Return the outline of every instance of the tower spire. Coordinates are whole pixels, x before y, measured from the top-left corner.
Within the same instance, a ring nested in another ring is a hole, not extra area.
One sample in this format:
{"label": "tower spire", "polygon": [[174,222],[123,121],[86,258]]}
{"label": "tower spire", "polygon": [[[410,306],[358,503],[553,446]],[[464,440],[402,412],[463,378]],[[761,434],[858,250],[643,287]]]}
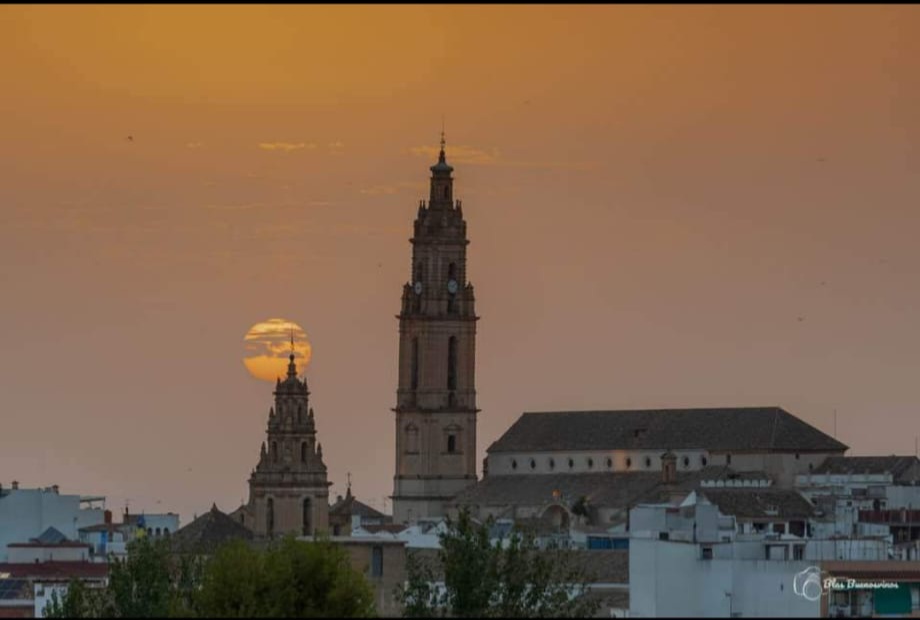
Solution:
{"label": "tower spire", "polygon": [[291,352],[289,358],[290,362],[288,368],[288,378],[296,378],[297,374],[295,361],[294,346],[294,330],[292,322],[290,325],[291,333],[290,341],[291,347]]}
{"label": "tower spire", "polygon": [[439,163],[445,163],[446,159],[445,154],[446,139],[445,141],[444,118],[442,114],[442,128],[440,142]]}

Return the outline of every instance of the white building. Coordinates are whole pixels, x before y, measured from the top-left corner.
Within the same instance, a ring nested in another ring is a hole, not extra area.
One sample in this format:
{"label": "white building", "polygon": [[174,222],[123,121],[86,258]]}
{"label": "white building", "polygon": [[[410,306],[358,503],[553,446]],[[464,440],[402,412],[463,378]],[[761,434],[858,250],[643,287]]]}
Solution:
{"label": "white building", "polygon": [[104,497],[85,497],[77,495],[61,495],[57,486],[35,489],[21,489],[15,481],[11,488],[0,487],[0,562],[9,562],[8,547],[11,543],[25,543],[39,536],[49,528],[56,529],[70,540],[78,540],[80,528],[102,523],[104,519]]}

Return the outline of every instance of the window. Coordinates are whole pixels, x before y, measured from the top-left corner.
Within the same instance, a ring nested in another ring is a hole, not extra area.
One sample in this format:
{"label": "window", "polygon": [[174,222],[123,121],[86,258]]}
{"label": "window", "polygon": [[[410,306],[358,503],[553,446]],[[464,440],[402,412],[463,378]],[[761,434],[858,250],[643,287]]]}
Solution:
{"label": "window", "polygon": [[731,463],[731,454],[726,454],[726,465],[730,465]]}
{"label": "window", "polygon": [[629,469],[631,466],[632,462],[631,458],[627,457],[625,463],[627,469]]}
{"label": "window", "polygon": [[418,438],[418,428],[413,424],[411,423],[406,426],[406,452],[412,454],[419,453]]}
{"label": "window", "polygon": [[793,545],[793,560],[803,560],[804,558],[805,545]]}
{"label": "window", "polygon": [[702,466],[706,466],[708,462],[707,457],[703,455],[701,455],[700,460]]}
{"label": "window", "polygon": [[659,532],[659,540],[665,541],[669,540],[669,533],[667,532]]}
{"label": "window", "polygon": [[418,337],[413,337],[411,344],[410,371],[411,390],[415,390],[418,388],[419,378],[419,354]]}
{"label": "window", "polygon": [[589,469],[593,468],[594,463],[592,458],[588,457],[590,458],[587,458],[587,466]]}
{"label": "window", "polygon": [[568,461],[568,466],[571,470],[574,466],[574,460],[571,458],[569,458]]}
{"label": "window", "polygon": [[456,268],[456,264],[452,262],[451,262],[448,267],[448,279],[452,279],[455,280],[457,279]]}
{"label": "window", "polygon": [[708,546],[702,548],[702,560],[709,560],[713,559],[713,548]]}
{"label": "window", "polygon": [[651,466],[652,462],[650,457],[646,457],[645,460],[645,464],[646,468],[651,468]]}
{"label": "window", "polygon": [[516,470],[517,466],[517,461],[514,459],[512,459],[511,462],[511,466],[512,470]]}
{"label": "window", "polygon": [[456,435],[450,433],[447,438],[447,452],[452,453],[456,452]]}
{"label": "window", "polygon": [[155,535],[156,537],[160,537],[161,535],[161,528],[157,527],[156,529],[155,527]]}
{"label": "window", "polygon": [[273,441],[271,444],[272,461],[277,463],[278,457],[278,449],[277,442]]}
{"label": "window", "polygon": [[302,504],[302,521],[303,535],[308,535],[312,534],[311,527],[311,502],[310,498],[304,498]]}
{"label": "window", "polygon": [[554,469],[555,465],[555,462],[553,458],[551,456],[548,460],[548,465],[550,470]]}
{"label": "window", "polygon": [[530,467],[532,470],[536,468],[536,463],[534,459],[530,459]]}
{"label": "window", "polygon": [[613,462],[611,458],[607,458],[606,461],[606,466],[608,469],[612,468],[613,464]]}
{"label": "window", "polygon": [[302,464],[307,462],[307,443],[305,442],[301,442],[300,458]]}
{"label": "window", "polygon": [[267,499],[266,521],[267,525],[266,529],[269,536],[273,536],[274,530],[274,503],[272,497]]}
{"label": "window", "polygon": [[456,371],[457,361],[457,340],[455,336],[451,336],[448,341],[448,356],[447,379],[447,387],[450,391],[456,389],[457,385]]}
{"label": "window", "polygon": [[374,577],[383,577],[383,550],[381,546],[374,546],[372,549],[371,576]]}
{"label": "window", "polygon": [[685,456],[683,459],[683,463],[684,467],[689,467],[690,460],[689,457]]}

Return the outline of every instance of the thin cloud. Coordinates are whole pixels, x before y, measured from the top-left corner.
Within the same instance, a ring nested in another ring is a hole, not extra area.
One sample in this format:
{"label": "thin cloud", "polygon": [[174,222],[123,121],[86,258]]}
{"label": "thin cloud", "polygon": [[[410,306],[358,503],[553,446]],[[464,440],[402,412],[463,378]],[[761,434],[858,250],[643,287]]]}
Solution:
{"label": "thin cloud", "polygon": [[193,149],[199,149],[204,147],[204,143],[202,142],[190,142],[186,144],[186,148]]}
{"label": "thin cloud", "polygon": [[[521,161],[504,159],[497,148],[485,149],[460,145],[447,147],[447,159],[449,163],[476,165],[539,168],[557,168],[586,169],[594,167],[596,164],[592,162],[549,162]],[[432,160],[437,158],[441,147],[431,146],[410,147],[409,152],[416,156]]]}
{"label": "thin cloud", "polygon": [[258,145],[259,149],[274,151],[282,151],[287,152],[305,149],[315,149],[317,144],[311,143],[307,143],[301,142],[297,143],[285,142],[263,142]]}
{"label": "thin cloud", "polygon": [[393,184],[387,184],[374,186],[369,188],[361,189],[359,193],[367,195],[391,195],[396,194],[404,190],[422,190],[426,187],[426,183],[404,181]]}

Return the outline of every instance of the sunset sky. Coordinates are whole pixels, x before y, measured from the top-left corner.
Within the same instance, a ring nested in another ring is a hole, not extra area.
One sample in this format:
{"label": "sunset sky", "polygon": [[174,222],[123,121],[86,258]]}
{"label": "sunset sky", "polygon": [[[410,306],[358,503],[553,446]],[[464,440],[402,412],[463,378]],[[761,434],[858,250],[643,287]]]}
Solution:
{"label": "sunset sky", "polygon": [[347,471],[359,498],[380,509],[392,490],[399,298],[409,275],[412,225],[445,118],[447,149],[470,234],[468,275],[476,288],[479,457],[524,410],[779,405],[830,434],[837,409],[837,436],[856,454],[912,454],[920,426],[920,6],[138,6],[0,6],[0,454],[0,482],[107,495],[112,509],[180,512],[184,523],[212,505],[232,511],[248,496],[247,481],[263,439],[273,385],[251,377],[243,362],[249,328],[273,317],[293,321],[308,334],[313,356],[306,373],[333,493],[344,493]]}

